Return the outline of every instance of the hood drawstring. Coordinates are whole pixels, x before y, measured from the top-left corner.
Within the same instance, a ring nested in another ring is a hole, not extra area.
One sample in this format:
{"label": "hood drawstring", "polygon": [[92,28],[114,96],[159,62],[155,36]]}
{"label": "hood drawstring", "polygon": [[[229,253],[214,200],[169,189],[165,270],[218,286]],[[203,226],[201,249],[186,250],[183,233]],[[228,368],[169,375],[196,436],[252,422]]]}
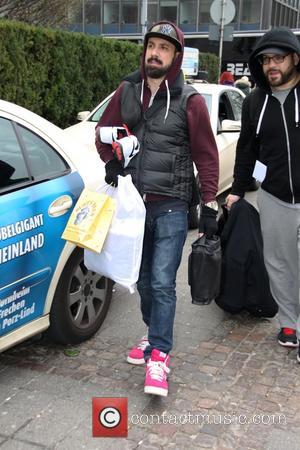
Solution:
{"label": "hood drawstring", "polygon": [[[260,114],[256,130],[256,138],[258,135],[260,130],[263,117],[267,104],[269,97],[269,96],[270,95],[266,94],[265,100]],[[297,93],[297,89],[294,89],[295,103],[295,119],[296,127],[299,127],[299,101]]]}
{"label": "hood drawstring", "polygon": [[299,127],[299,102],[297,93],[297,89],[295,87],[294,91],[295,99],[295,117],[296,127]]}
{"label": "hood drawstring", "polygon": [[143,100],[144,90],[144,78],[142,81],[141,93],[141,97],[140,98],[141,104],[143,104]]}
{"label": "hood drawstring", "polygon": [[257,126],[256,133],[256,138],[258,135],[260,130],[263,117],[267,104],[269,97],[269,96],[267,93],[266,95],[262,109],[260,113],[260,114]]}
{"label": "hood drawstring", "polygon": [[167,118],[170,106],[170,93],[168,84],[168,80],[166,79],[165,78],[165,82],[167,93],[167,102],[166,113],[164,119],[164,124],[166,120],[166,118]]}
{"label": "hood drawstring", "polygon": [[[166,112],[164,118],[164,124],[166,120],[169,112],[170,106],[170,92],[168,84],[168,80],[166,78],[165,83],[167,94],[167,101]],[[144,78],[142,81],[141,94],[140,99],[141,103],[143,103],[144,87]],[[149,108],[152,104],[154,97],[156,94],[156,93],[150,98],[152,98],[152,101],[150,101],[149,106]],[[157,90],[156,92],[159,90],[157,88]]]}

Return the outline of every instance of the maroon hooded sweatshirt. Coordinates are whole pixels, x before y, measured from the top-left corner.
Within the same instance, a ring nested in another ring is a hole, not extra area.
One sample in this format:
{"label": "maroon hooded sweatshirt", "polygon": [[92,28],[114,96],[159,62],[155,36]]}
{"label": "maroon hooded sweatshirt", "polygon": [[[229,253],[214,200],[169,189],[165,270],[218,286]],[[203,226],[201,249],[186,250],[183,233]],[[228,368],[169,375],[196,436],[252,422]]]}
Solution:
{"label": "maroon hooded sweatshirt", "polygon": [[[201,194],[203,203],[215,200],[218,189],[219,171],[219,162],[218,151],[211,127],[209,115],[204,98],[199,94],[191,96],[188,100],[186,110],[192,160],[195,164],[198,172],[201,186]],[[124,122],[121,115],[121,95],[123,84],[122,82],[115,92],[96,127],[96,147],[101,158],[105,163],[114,158],[111,145],[101,143],[99,139],[99,134],[97,128],[103,126],[123,126]],[[174,61],[165,78],[161,84],[159,90],[165,90],[166,86],[164,81],[167,80],[170,87],[180,74],[183,56],[183,50]],[[144,43],[144,47],[141,64],[141,74],[144,81],[144,88],[142,108],[144,112],[148,107],[151,96],[151,92],[147,84],[147,79],[144,68],[146,47]],[[180,29],[172,23],[171,24],[176,30],[178,38],[182,45],[182,49],[184,49],[184,36]],[[154,194],[152,200],[159,200],[159,196]],[[170,23],[163,20],[161,23]],[[162,199],[167,197],[161,196]]]}

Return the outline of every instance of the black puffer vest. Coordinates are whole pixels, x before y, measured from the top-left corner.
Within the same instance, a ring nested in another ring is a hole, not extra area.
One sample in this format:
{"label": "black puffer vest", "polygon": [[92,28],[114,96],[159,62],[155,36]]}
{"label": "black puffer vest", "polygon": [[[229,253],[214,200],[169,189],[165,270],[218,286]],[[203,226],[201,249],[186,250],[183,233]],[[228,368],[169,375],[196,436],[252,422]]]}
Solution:
{"label": "black puffer vest", "polygon": [[186,110],[187,99],[198,92],[190,86],[184,84],[182,75],[179,76],[174,84],[170,89],[170,105],[167,117],[165,118],[167,103],[167,92],[163,91],[157,94],[151,107],[143,113],[140,99],[142,84],[139,73],[135,73],[123,85],[121,105],[121,113],[124,122],[138,139],[140,143],[140,150],[127,167],[126,171],[131,174],[135,185],[141,194],[158,194],[180,199],[190,202],[192,197],[193,165],[191,156]]}

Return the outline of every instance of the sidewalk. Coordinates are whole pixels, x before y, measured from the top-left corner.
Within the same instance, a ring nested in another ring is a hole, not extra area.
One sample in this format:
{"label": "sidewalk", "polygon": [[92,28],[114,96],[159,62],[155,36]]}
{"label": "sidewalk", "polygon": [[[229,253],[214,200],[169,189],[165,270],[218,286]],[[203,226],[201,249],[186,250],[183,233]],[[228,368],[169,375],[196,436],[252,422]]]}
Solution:
{"label": "sidewalk", "polygon": [[[23,344],[0,355],[0,398],[1,408],[0,447],[6,450],[23,449],[73,449],[135,449],[152,450],[156,449],[273,450],[300,450],[300,366],[296,361],[296,350],[289,350],[278,345],[276,339],[278,325],[276,319],[268,320],[253,318],[245,313],[234,316],[225,313],[214,304],[203,306],[192,305],[187,282],[187,260],[191,243],[196,237],[195,232],[189,232],[177,283],[178,301],[170,378],[170,392],[167,399],[143,394],[144,368],[128,365],[125,360],[128,349],[143,335],[144,329],[140,319],[138,295],[129,295],[124,289],[117,287],[108,316],[100,332],[91,340],[77,347],[79,354],[72,357],[65,355],[64,348],[40,341]],[[128,397],[129,438],[92,438],[92,397]]]}

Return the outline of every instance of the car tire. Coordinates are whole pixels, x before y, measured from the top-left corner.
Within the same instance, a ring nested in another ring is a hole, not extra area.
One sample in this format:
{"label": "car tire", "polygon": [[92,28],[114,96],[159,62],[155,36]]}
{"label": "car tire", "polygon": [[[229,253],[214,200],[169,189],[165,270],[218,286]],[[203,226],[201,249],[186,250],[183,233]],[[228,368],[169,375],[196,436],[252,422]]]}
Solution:
{"label": "car tire", "polygon": [[113,282],[105,277],[88,270],[84,264],[84,254],[82,249],[77,248],[70,257],[62,273],[54,296],[50,313],[50,326],[46,333],[50,339],[59,344],[78,344],[92,337],[98,330],[102,324],[107,314],[111,302]]}
{"label": "car tire", "polygon": [[198,229],[200,217],[200,208],[199,204],[197,205],[195,205],[189,208],[188,220],[189,222],[189,229]]}

